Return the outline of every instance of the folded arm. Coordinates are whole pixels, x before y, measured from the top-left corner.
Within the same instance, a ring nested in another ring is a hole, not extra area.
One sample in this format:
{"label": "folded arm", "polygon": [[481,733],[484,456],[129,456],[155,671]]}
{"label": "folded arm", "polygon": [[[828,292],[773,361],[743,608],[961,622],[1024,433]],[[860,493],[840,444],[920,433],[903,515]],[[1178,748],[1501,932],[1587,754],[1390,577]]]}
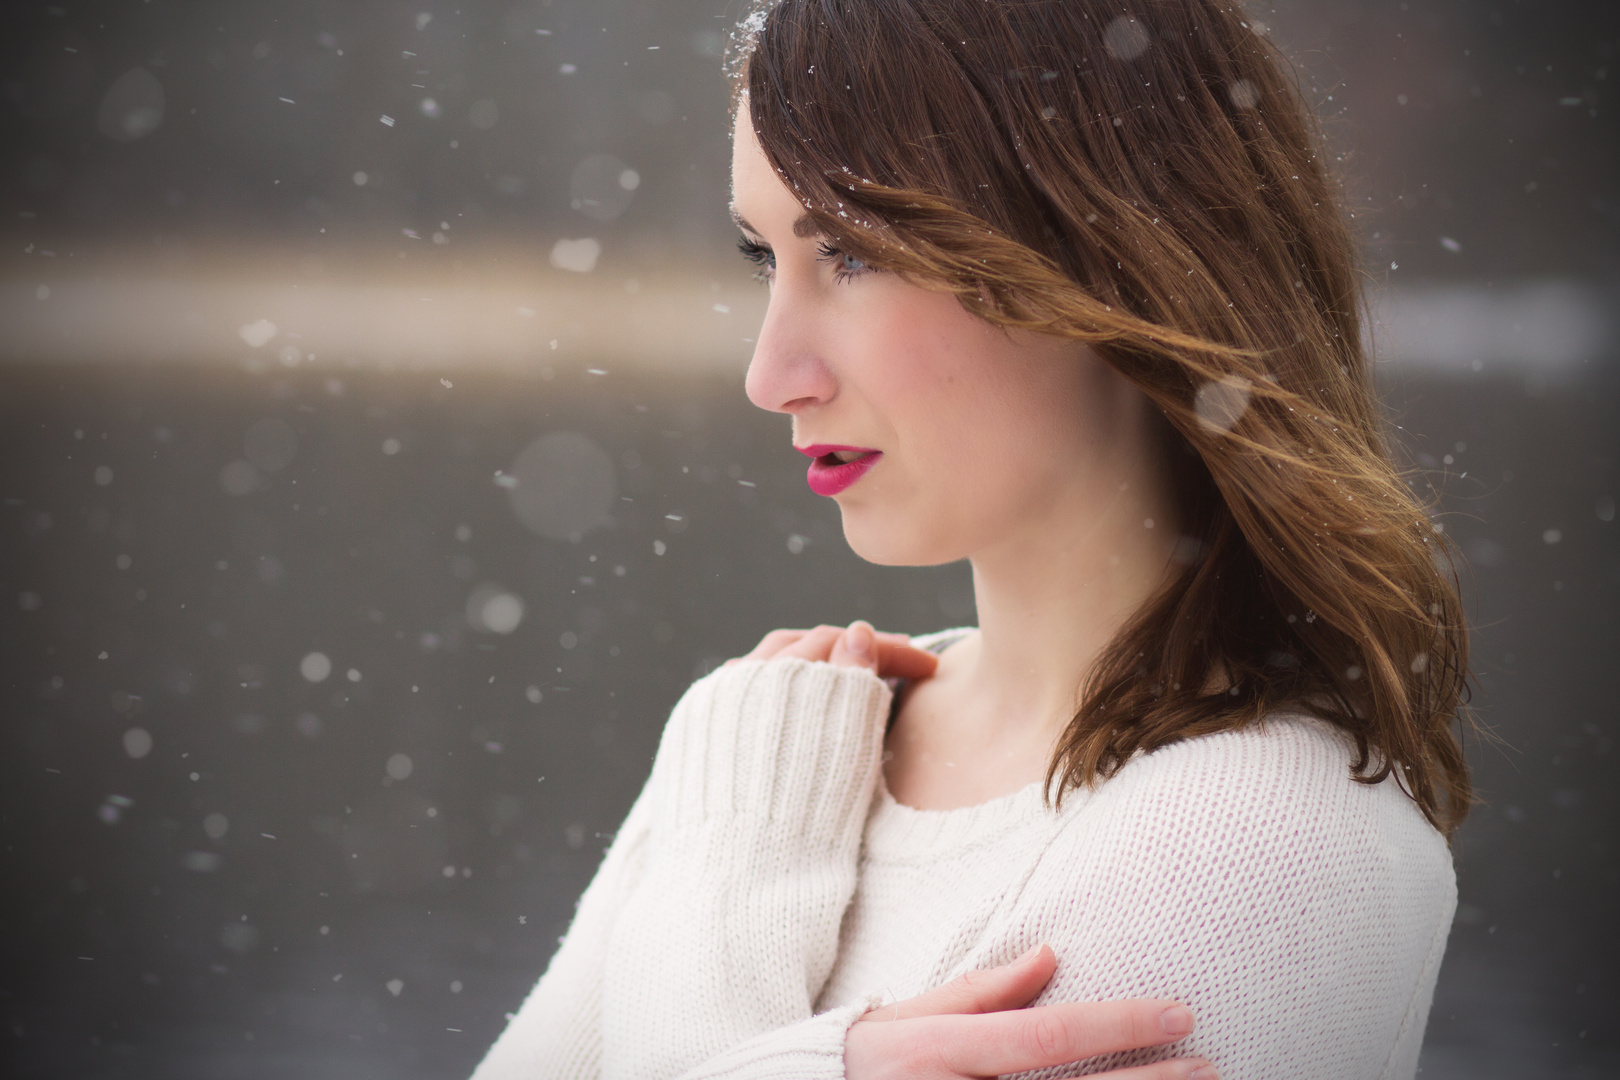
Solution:
{"label": "folded arm", "polygon": [[[1315,1080],[1411,1077],[1455,901],[1455,880],[1445,842],[1392,781],[1369,787],[1349,778],[1347,741],[1318,721],[1288,720],[1273,728],[1232,732],[1187,741],[1139,758],[1094,792],[1070,793],[1089,802],[1072,814],[1001,923],[1001,932],[967,966],[990,967],[1042,940],[1054,946],[1058,969],[1036,1004],[1151,997],[1179,1000],[1196,1012],[1199,1029],[1177,1050],[1211,1060],[1228,1080],[1310,1075]],[[1154,1061],[1168,1051],[1152,1048],[1101,1056],[1061,1075],[1089,1074]]]}
{"label": "folded arm", "polygon": [[740,662],[698,682],[675,710],[655,765],[651,855],[644,880],[623,909],[608,945],[603,1018],[607,1076],[675,1077],[757,1035],[807,1019],[836,957],[839,926],[853,891],[863,825],[877,782],[889,689],[869,670],[794,659]]}
{"label": "folded arm", "polygon": [[799,1075],[842,1076],[842,1035],[860,1009],[811,1019],[811,1004],[836,959],[839,926],[854,888],[862,829],[876,785],[890,691],[871,669],[789,658],[739,661],[697,681],[678,703],[665,730],[650,778],[582,900],[576,918],[547,972],[475,1073],[474,1080],[523,1080],[606,1077],[673,1078],[708,1061],[724,1076],[722,1055],[754,1037],[808,1023],[772,1053],[778,1063]]}

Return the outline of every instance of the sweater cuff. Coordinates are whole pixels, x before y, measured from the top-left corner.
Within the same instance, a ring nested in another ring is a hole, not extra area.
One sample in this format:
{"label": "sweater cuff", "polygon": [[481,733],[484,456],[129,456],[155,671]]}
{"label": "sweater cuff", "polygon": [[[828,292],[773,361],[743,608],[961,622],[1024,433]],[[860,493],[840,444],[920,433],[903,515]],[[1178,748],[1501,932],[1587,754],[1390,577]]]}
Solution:
{"label": "sweater cuff", "polygon": [[863,1003],[834,1009],[780,1029],[760,1035],[682,1074],[679,1080],[845,1080],[844,1051],[848,1030],[866,1012],[867,1004]]}
{"label": "sweater cuff", "polygon": [[721,819],[764,818],[790,830],[816,821],[864,819],[876,784],[891,690],[868,669],[791,658],[740,662],[723,667],[695,682],[676,706],[663,737],[655,765],[662,800],[655,828],[687,828]]}

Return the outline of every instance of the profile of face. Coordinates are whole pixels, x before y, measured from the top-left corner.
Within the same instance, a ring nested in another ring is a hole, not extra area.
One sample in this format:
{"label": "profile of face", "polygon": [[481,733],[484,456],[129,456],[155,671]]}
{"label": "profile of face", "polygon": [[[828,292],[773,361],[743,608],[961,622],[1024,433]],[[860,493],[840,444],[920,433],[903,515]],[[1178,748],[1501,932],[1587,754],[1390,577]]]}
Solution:
{"label": "profile of face", "polygon": [[733,140],[733,209],[750,252],[761,264],[772,294],[746,379],[747,395],[760,408],[791,415],[793,446],[849,448],[811,462],[810,482],[839,502],[847,541],[858,556],[881,565],[932,565],[1026,547],[1030,537],[1063,547],[1087,534],[1121,528],[1128,514],[1140,536],[1142,495],[1163,486],[1150,402],[1086,345],[1054,337],[1003,330],[967,312],[953,294],[935,291],[845,256],[813,231],[801,205],[761,149],[744,109]]}

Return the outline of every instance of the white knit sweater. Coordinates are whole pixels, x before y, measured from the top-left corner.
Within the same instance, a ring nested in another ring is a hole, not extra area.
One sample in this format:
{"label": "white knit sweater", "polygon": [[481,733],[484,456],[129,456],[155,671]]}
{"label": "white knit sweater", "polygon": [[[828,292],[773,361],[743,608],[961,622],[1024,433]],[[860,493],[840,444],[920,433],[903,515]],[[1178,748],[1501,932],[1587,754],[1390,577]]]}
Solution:
{"label": "white knit sweater", "polygon": [[1257,728],[1190,739],[1134,759],[1102,786],[1070,792],[1060,813],[1045,807],[1039,784],[972,808],[926,812],[897,804],[882,785],[880,762],[891,688],[866,670],[792,659],[739,662],[698,680],[675,707],[646,785],[612,844],[548,970],[474,1074],[474,1080],[842,1078],[846,1029],[872,1004],[915,996],[968,970],[1004,964],[1042,941],[1054,947],[1058,970],[1035,1004],[1144,997],[1176,998],[1196,1011],[1198,1029],[1177,1048],[1125,1053],[1028,1076],[1074,1076],[1185,1053],[1208,1057],[1226,1080],[1410,1080],[1457,897],[1447,844],[1392,780],[1371,787],[1351,780],[1352,742],[1322,720],[1278,715]]}

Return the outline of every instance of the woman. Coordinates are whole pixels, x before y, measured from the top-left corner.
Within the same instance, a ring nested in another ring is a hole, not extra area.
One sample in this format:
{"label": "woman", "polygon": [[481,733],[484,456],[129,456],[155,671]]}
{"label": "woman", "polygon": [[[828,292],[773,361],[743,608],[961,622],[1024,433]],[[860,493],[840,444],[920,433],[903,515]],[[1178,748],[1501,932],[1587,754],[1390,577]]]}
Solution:
{"label": "woman", "polygon": [[559,953],[476,1077],[836,1077],[1102,1074],[1119,1078],[1411,1077],[1456,897],[1446,837],[1467,812],[1470,786],[1453,729],[1466,674],[1466,638],[1438,536],[1389,461],[1362,347],[1353,248],[1307,113],[1269,44],[1219,0],[1156,0],[1129,12],[1099,0],[780,0],[742,24],[735,75],[734,214],[773,294],[746,383],[753,403],[789,415],[814,488],[838,501],[851,548],[878,564],[972,563],[980,626],[908,642],[861,624],[771,633],[753,653],[698,681],[674,710],[648,782],[601,866]]}

